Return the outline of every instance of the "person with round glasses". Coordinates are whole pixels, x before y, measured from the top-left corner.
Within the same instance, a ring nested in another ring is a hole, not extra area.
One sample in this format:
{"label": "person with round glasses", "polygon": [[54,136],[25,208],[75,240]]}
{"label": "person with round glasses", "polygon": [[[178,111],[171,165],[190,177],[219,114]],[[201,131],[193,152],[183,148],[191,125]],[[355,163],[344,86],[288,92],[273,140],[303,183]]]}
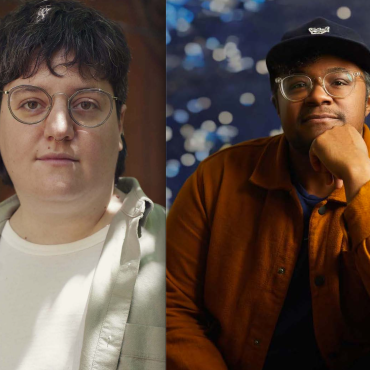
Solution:
{"label": "person with round glasses", "polygon": [[[67,99],[68,112],[72,120],[79,126],[94,128],[102,125],[108,120],[112,113],[114,106],[114,101],[118,101],[118,97],[113,97],[110,93],[100,89],[86,88],[87,89],[78,90]],[[8,104],[9,110],[13,117],[20,122],[26,124],[31,125],[39,123],[47,118],[53,106],[53,96],[64,93],[55,93],[51,97],[47,91],[40,87],[29,85],[14,86],[11,90],[0,91],[2,93],[8,95]]]}
{"label": "person with round glasses", "polygon": [[276,136],[248,141],[217,152],[204,160],[186,182],[174,202],[168,215],[167,228],[167,365],[171,370],[189,369],[216,370],[269,370],[280,368],[291,370],[352,370],[369,369],[370,361],[370,130],[364,123],[370,111],[370,50],[359,35],[352,29],[323,18],[317,18],[285,33],[281,41],[269,51],[266,61],[270,76],[272,99],[284,133]]}
{"label": "person with round glasses", "polygon": [[127,93],[127,77],[131,55],[120,25],[106,18],[96,10],[74,0],[29,0],[0,20],[0,175],[3,182],[14,187],[15,195],[0,204],[0,369],[18,370],[80,370],[85,369],[108,370],[165,369],[165,210],[146,196],[136,179],[122,176],[126,154],[126,145],[123,130]]}

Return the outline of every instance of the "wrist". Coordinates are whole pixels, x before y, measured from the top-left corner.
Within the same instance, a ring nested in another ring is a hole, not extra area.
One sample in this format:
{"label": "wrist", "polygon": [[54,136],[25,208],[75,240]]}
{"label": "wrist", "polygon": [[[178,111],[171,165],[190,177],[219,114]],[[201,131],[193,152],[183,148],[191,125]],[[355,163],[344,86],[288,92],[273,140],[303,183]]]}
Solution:
{"label": "wrist", "polygon": [[343,177],[343,181],[346,193],[347,203],[349,203],[355,196],[363,185],[370,181],[370,159],[369,158],[363,163],[358,163],[350,167],[347,172]]}

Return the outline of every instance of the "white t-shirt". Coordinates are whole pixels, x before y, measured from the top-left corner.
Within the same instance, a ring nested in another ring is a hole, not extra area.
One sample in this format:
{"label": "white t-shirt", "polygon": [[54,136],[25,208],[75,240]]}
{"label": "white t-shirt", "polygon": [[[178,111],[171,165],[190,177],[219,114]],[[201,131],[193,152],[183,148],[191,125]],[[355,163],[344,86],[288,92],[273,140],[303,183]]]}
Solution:
{"label": "white t-shirt", "polygon": [[39,245],[28,242],[17,235],[13,230],[8,220],[0,237],[0,370],[78,370],[81,352],[87,303],[93,277],[109,227],[104,228],[93,235],[77,242],[60,245]]}

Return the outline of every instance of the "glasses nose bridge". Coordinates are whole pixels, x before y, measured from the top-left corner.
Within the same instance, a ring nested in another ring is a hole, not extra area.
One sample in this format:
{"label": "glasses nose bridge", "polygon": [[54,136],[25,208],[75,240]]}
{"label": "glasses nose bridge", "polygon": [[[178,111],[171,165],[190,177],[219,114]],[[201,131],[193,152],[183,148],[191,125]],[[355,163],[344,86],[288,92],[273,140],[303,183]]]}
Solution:
{"label": "glasses nose bridge", "polygon": [[314,87],[315,82],[317,82],[323,89],[324,87],[324,82],[325,76],[324,78],[320,76],[316,77],[309,77],[311,80],[312,90]]}
{"label": "glasses nose bridge", "polygon": [[320,76],[316,78],[313,79],[317,81],[318,81],[318,82],[320,85],[321,86],[325,85],[324,84],[324,79]]}
{"label": "glasses nose bridge", "polygon": [[70,98],[66,93],[62,92],[58,92],[54,93],[54,94],[50,96],[51,100],[51,107],[49,108],[52,108],[54,104],[54,97],[57,95],[64,95],[66,97],[67,101],[67,108],[68,106],[69,100]]}
{"label": "glasses nose bridge", "polygon": [[330,96],[330,95],[327,90],[325,84],[325,76],[323,77],[319,76],[317,77],[309,77],[309,78],[311,81],[311,88],[309,92],[308,91],[308,96],[311,95],[315,88],[315,83],[317,80],[318,85],[324,90],[325,94]]}
{"label": "glasses nose bridge", "polygon": [[50,97],[51,105],[49,107],[48,112],[45,118],[43,119],[47,119],[51,113],[52,109],[54,106],[54,97],[58,95],[63,95],[65,96],[67,100],[66,103],[67,109],[69,112],[69,100],[70,98],[66,93],[62,92],[57,92],[52,95],[48,94],[46,94]]}

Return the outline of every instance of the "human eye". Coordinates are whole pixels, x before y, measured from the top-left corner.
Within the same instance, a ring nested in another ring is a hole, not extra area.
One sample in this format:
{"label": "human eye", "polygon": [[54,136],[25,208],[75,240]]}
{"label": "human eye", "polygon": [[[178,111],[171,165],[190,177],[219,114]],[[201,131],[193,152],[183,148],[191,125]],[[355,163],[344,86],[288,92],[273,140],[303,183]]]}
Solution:
{"label": "human eye", "polygon": [[23,109],[24,109],[30,112],[34,112],[45,108],[45,104],[37,100],[34,100],[30,99],[26,101],[22,103],[21,102],[20,108]]}
{"label": "human eye", "polygon": [[85,111],[91,111],[99,109],[99,106],[97,102],[92,99],[86,98],[82,99],[77,100],[79,101],[73,102],[73,108],[74,110]]}
{"label": "human eye", "polygon": [[347,86],[350,82],[348,80],[342,79],[336,78],[338,79],[333,80],[331,83],[332,86]]}
{"label": "human eye", "polygon": [[338,88],[345,87],[352,84],[353,83],[353,79],[352,75],[348,72],[340,72],[338,73],[333,73],[328,75],[326,79],[330,86],[334,88]]}
{"label": "human eye", "polygon": [[293,89],[297,89],[304,88],[308,85],[304,82],[302,81],[297,83],[296,83],[291,86],[290,88]]}
{"label": "human eye", "polygon": [[44,92],[35,87],[31,86],[17,88],[11,93],[10,97],[10,101],[11,109],[17,111],[21,111],[24,113],[31,114],[43,111],[49,107],[49,102],[48,98]]}
{"label": "human eye", "polygon": [[285,85],[288,90],[291,91],[295,91],[303,89],[306,89],[308,85],[307,81],[305,79],[297,77],[291,77],[293,78],[289,78]]}

